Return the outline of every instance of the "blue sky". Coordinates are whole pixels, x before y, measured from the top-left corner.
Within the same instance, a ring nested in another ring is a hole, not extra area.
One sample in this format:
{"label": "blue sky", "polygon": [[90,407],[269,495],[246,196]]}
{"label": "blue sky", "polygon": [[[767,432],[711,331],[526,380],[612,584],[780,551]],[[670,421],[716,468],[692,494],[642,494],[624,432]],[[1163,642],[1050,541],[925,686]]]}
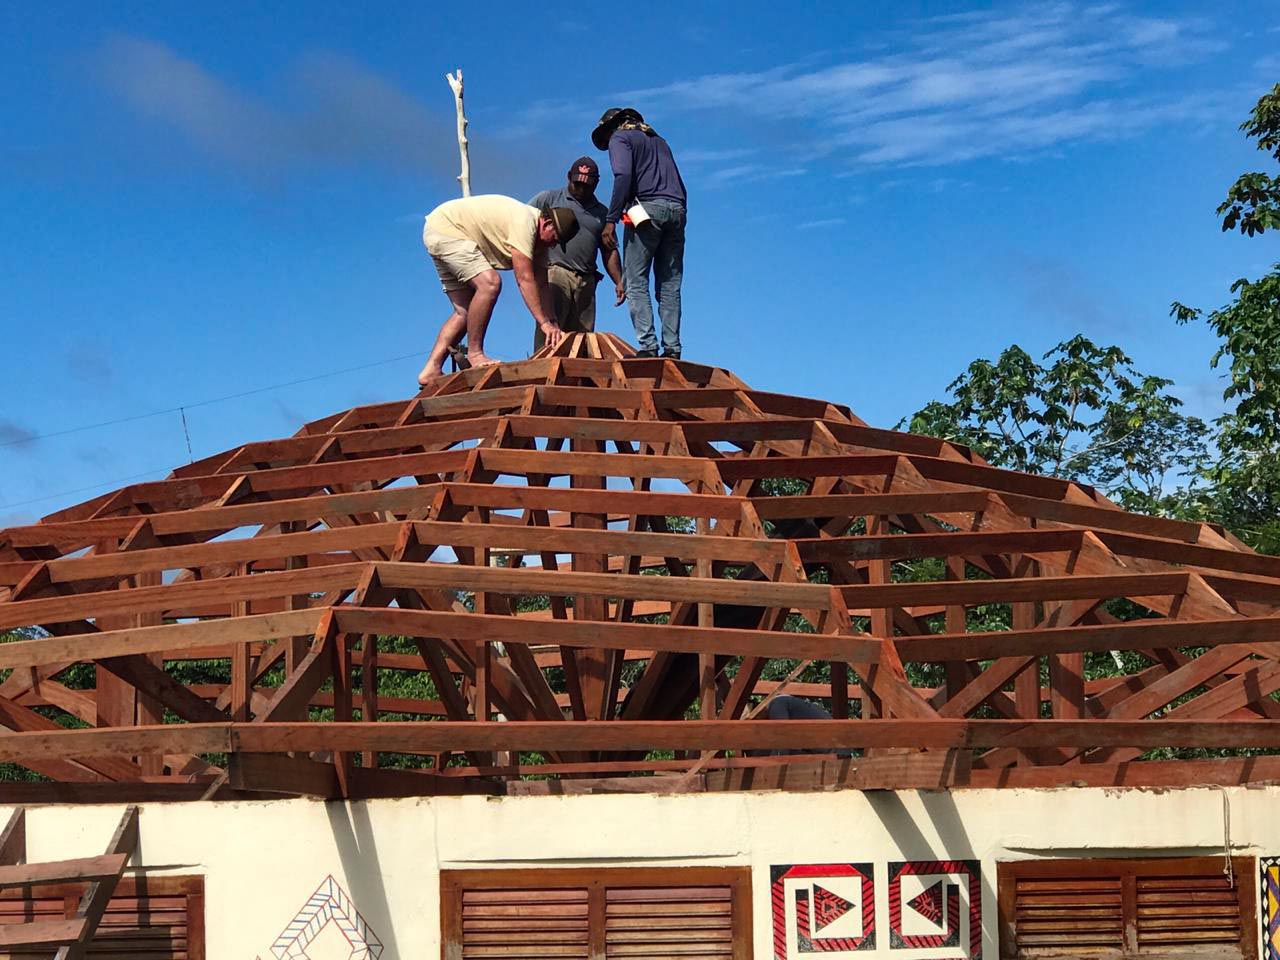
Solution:
{"label": "blue sky", "polygon": [[[560,182],[605,106],[634,104],[672,144],[690,192],[683,340],[687,359],[729,367],[757,388],[843,401],[871,423],[887,426],[937,396],[968,362],[1016,342],[1038,354],[1077,332],[1128,349],[1140,370],[1172,377],[1193,413],[1217,412],[1222,384],[1206,364],[1215,344],[1206,329],[1175,326],[1166,314],[1171,299],[1217,307],[1236,276],[1260,274],[1279,255],[1273,239],[1221,235],[1212,211],[1237,173],[1267,165],[1236,127],[1280,74],[1280,9],[1271,3],[1027,4],[653,3],[615,27],[606,7],[575,4],[401,5],[225,3],[195,14],[164,4],[0,4],[0,358],[0,525],[28,521],[122,483],[161,475],[189,458],[177,412],[51,437],[49,433],[184,406],[195,458],[247,441],[291,435],[302,421],[362,403],[405,397],[448,306],[420,242],[421,216],[457,191],[453,104],[443,73],[460,65],[465,71],[475,191],[527,196]],[[490,327],[490,352],[507,360],[526,355],[531,323],[510,283]],[[625,311],[604,304],[598,326],[634,339]],[[364,369],[216,403],[202,401],[356,367]]]}

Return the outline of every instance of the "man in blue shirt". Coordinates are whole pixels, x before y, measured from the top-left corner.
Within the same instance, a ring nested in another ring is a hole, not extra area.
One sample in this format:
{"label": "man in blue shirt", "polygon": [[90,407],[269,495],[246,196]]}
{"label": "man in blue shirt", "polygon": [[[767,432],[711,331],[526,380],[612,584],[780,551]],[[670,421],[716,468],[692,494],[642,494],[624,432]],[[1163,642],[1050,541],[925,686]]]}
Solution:
{"label": "man in blue shirt", "polygon": [[624,212],[638,201],[649,218],[639,226],[628,225],[624,233],[623,251],[626,298],[639,345],[639,356],[656,357],[658,344],[655,334],[649,288],[649,274],[652,267],[662,329],[663,357],[680,358],[681,291],[686,219],[686,190],[668,143],[651,128],[635,108],[612,108],[605,111],[592,134],[593,145],[608,152],[614,177],[613,192],[601,241],[611,239]]}
{"label": "man in blue shirt", "polygon": [[[564,333],[591,332],[595,330],[595,302],[596,284],[603,278],[597,269],[597,251],[602,254],[605,269],[615,283],[616,305],[621,305],[624,295],[621,260],[613,232],[605,239],[602,235],[608,210],[594,195],[600,179],[599,167],[594,160],[584,156],[574,161],[568,172],[566,186],[541,192],[529,201],[529,205],[541,209],[564,207],[573,210],[580,229],[567,244],[549,250],[548,281],[555,318]],[[534,325],[534,350],[540,350],[546,340],[541,327]]]}

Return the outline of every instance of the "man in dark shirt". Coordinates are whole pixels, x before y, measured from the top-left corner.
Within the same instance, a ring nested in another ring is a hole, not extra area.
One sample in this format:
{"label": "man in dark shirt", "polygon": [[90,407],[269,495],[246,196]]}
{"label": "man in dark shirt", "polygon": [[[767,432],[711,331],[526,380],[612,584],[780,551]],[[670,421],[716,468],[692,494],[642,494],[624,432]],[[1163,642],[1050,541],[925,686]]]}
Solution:
{"label": "man in dark shirt", "polygon": [[658,135],[634,108],[612,108],[604,112],[591,137],[597,149],[608,151],[614,179],[613,192],[601,241],[612,237],[625,211],[638,201],[649,218],[643,224],[625,228],[623,247],[626,298],[637,337],[640,356],[657,356],[658,341],[655,335],[648,276],[652,267],[662,329],[663,356],[680,358],[681,291],[686,219],[686,190],[667,141]]}
{"label": "man in dark shirt", "polygon": [[[613,232],[605,239],[602,234],[608,209],[596,198],[595,191],[600,179],[599,168],[594,160],[584,156],[575,161],[569,168],[566,187],[541,192],[530,200],[529,204],[540,209],[566,207],[575,213],[579,227],[577,234],[564,246],[550,248],[548,278],[555,318],[564,333],[595,331],[595,287],[602,277],[597,268],[597,250],[602,254],[605,269],[615,283],[616,305],[621,305],[624,295],[621,260]],[[535,324],[534,351],[544,346],[545,337],[541,328]]]}

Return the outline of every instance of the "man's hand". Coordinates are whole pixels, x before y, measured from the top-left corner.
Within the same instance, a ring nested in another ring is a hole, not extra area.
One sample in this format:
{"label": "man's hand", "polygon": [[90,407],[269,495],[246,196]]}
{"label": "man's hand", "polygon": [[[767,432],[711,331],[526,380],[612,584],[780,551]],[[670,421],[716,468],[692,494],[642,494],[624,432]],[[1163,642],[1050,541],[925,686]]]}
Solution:
{"label": "man's hand", "polygon": [[616,293],[615,307],[620,306],[624,303],[626,297],[626,293],[624,284],[621,280],[615,283],[615,295]]}
{"label": "man's hand", "polygon": [[616,224],[612,222],[606,222],[603,227],[601,233],[601,245],[606,250],[617,249],[616,230]]}
{"label": "man's hand", "polygon": [[550,321],[542,321],[540,326],[545,338],[546,345],[553,347],[558,344],[563,337],[563,332],[557,323]]}

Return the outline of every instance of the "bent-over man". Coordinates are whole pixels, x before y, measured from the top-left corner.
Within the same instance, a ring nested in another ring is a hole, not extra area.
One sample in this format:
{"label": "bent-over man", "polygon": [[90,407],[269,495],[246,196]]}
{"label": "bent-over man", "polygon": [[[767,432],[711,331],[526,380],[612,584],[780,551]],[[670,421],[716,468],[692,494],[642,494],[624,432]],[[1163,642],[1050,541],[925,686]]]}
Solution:
{"label": "bent-over man", "polygon": [[484,353],[484,337],[502,284],[498,270],[513,270],[524,302],[549,343],[559,342],[561,331],[555,320],[547,280],[547,252],[550,247],[570,241],[579,228],[573,211],[562,207],[540,209],[502,195],[481,195],[453,200],[439,205],[426,218],[423,241],[435,264],[453,312],[441,327],[437,340],[417,380],[421,385],[442,374],[444,360],[450,349],[467,337],[469,365],[476,367],[498,362]]}
{"label": "bent-over man", "polygon": [[[555,318],[563,332],[593,332],[595,328],[596,306],[596,287],[602,278],[597,268],[597,252],[601,255],[605,269],[615,285],[615,306],[620,305],[625,297],[621,258],[613,234],[605,242],[602,233],[608,210],[594,195],[600,179],[599,166],[590,157],[583,156],[574,161],[568,172],[566,186],[538,193],[529,203],[535,207],[566,208],[574,211],[580,230],[569,243],[549,250],[548,280]],[[534,351],[544,346],[545,338],[540,327],[534,327]]]}

